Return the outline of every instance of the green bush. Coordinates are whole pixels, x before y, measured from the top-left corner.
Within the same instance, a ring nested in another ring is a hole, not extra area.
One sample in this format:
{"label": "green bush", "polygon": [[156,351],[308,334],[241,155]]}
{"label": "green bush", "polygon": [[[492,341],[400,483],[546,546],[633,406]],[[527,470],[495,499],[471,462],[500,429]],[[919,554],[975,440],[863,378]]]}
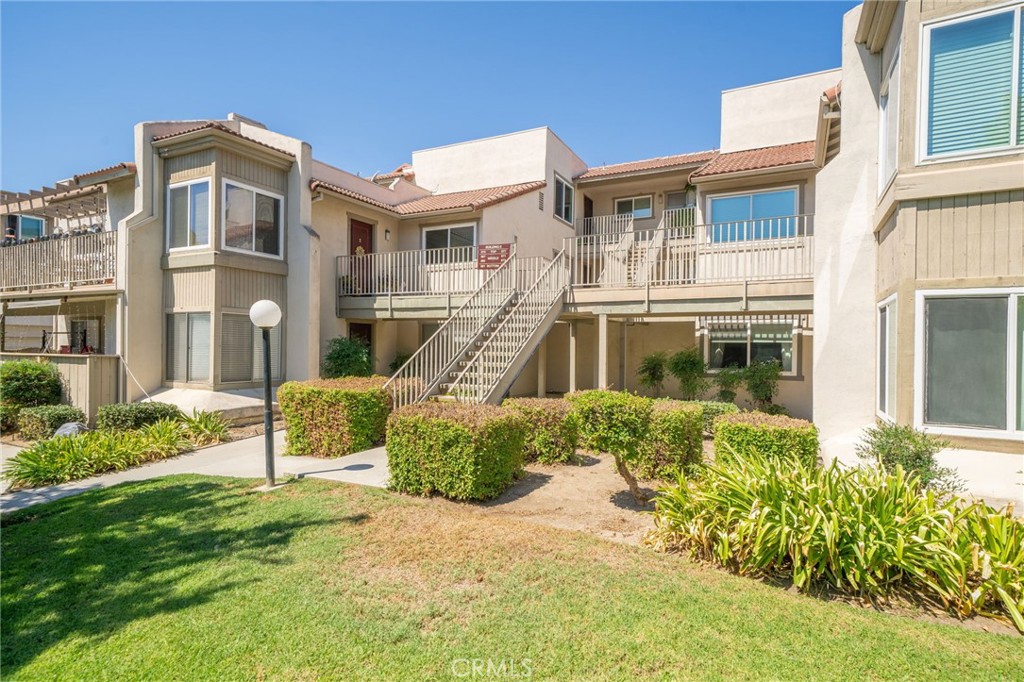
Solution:
{"label": "green bush", "polygon": [[396,411],[388,418],[386,445],[391,489],[418,495],[438,494],[455,500],[482,500],[496,497],[512,483],[522,466],[528,424],[514,411],[488,405],[431,402],[407,406]]}
{"label": "green bush", "polygon": [[697,347],[681,350],[668,359],[668,371],[679,381],[679,390],[684,400],[697,400],[708,389],[709,381],[706,376],[707,366],[701,349]]}
{"label": "green bush", "polygon": [[97,428],[101,430],[122,431],[138,429],[144,426],[166,419],[176,420],[182,416],[180,411],[175,405],[159,402],[149,401],[147,402],[110,404],[99,407],[97,414]]}
{"label": "green bush", "polygon": [[396,373],[412,356],[411,354],[403,353],[397,353],[395,358],[389,365],[389,369],[392,375]]}
{"label": "green bush", "polygon": [[717,417],[724,414],[734,414],[740,411],[736,405],[730,402],[708,401],[693,401],[693,403],[701,406],[703,410],[703,433],[708,437],[714,437],[714,422]]}
{"label": "green bush", "polygon": [[561,399],[528,398],[505,399],[503,406],[514,411],[523,417],[529,426],[527,433],[524,454],[527,461],[536,461],[546,464],[569,462],[575,459],[580,437],[579,416],[568,401]]}
{"label": "green bush", "polygon": [[72,436],[62,436],[40,441],[9,459],[4,468],[4,476],[15,488],[35,487],[72,481],[111,471],[116,471],[177,454],[191,449],[191,444],[182,437],[183,425],[172,421],[162,421],[134,431],[94,431]]}
{"label": "green bush", "polygon": [[736,455],[747,455],[753,452],[775,459],[783,459],[794,456],[809,467],[815,465],[818,459],[819,445],[817,428],[809,422],[789,417],[755,412],[723,414],[716,418],[714,424],[714,448],[716,460],[723,460]]}
{"label": "green bush", "polygon": [[27,407],[20,410],[18,417],[18,428],[23,439],[30,440],[39,440],[48,438],[62,425],[69,422],[86,422],[86,417],[83,411],[73,406],[67,405],[43,405],[34,407]]}
{"label": "green bush", "polygon": [[0,403],[0,432],[7,432],[17,429],[17,419],[21,408],[19,406]]}
{"label": "green bush", "polygon": [[788,577],[800,591],[822,586],[861,597],[882,598],[913,592],[927,601],[940,601],[965,616],[1002,607],[1024,633],[1024,523],[1013,517],[1011,508],[998,512],[984,505],[943,498],[923,489],[917,477],[898,466],[892,471],[871,467],[844,469],[834,462],[828,467],[809,466],[799,456],[778,458],[756,454],[739,455],[703,468],[695,481],[681,480],[656,499],[655,530],[647,540],[665,550],[686,550],[699,559],[715,562],[741,574],[763,577]]}
{"label": "green bush", "polygon": [[745,377],[745,369],[733,365],[723,368],[714,374],[714,382],[718,387],[717,397],[724,403],[733,403],[737,395],[737,389],[744,383]]}
{"label": "green bush", "polygon": [[903,426],[879,420],[877,427],[866,429],[862,442],[857,445],[857,453],[862,458],[883,466],[892,471],[897,465],[909,472],[916,474],[924,486],[942,493],[951,493],[962,489],[963,485],[954,469],[939,467],[934,456],[943,449],[951,446],[949,442],[917,430],[910,426]]}
{"label": "green bush", "polygon": [[596,452],[607,452],[631,461],[638,454],[640,445],[647,437],[654,400],[624,392],[614,391],[590,390],[567,395],[566,399],[572,404],[580,419],[581,447]]}
{"label": "green bush", "polygon": [[779,384],[782,368],[781,363],[775,359],[752,362],[743,372],[744,383],[755,405],[760,409],[765,410],[770,406],[779,389]]}
{"label": "green bush", "polygon": [[323,378],[360,377],[369,377],[372,373],[372,360],[369,349],[365,344],[358,340],[345,337],[337,337],[330,340],[321,368],[321,374]]}
{"label": "green bush", "polygon": [[57,404],[61,402],[62,390],[62,379],[56,367],[48,362],[39,362],[31,360],[14,360],[0,363],[0,402],[21,407]]}
{"label": "green bush", "polygon": [[205,445],[230,441],[229,424],[219,413],[193,409],[192,415],[182,415],[180,421],[184,426],[187,437],[196,445]]}
{"label": "green bush", "polygon": [[697,403],[668,400],[656,400],[653,405],[648,435],[643,442],[633,468],[638,478],[667,480],[703,461],[703,408]]}
{"label": "green bush", "polygon": [[287,382],[278,389],[277,396],[287,427],[287,454],[334,458],[363,450],[381,442],[384,436],[387,418],[392,406],[391,394],[382,388],[387,377],[375,376],[301,382]]}
{"label": "green bush", "polygon": [[667,377],[668,373],[667,369],[668,357],[666,352],[661,351],[647,355],[641,360],[636,373],[640,384],[645,387],[652,389],[656,397],[660,396],[664,387],[664,382]]}

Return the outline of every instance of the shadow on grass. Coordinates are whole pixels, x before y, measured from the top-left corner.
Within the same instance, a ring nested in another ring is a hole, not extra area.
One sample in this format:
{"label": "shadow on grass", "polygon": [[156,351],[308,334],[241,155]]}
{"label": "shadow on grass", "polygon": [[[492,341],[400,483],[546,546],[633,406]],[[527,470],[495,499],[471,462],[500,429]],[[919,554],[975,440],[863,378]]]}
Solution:
{"label": "shadow on grass", "polygon": [[[357,516],[339,519],[331,514],[274,510],[272,506],[282,491],[261,495],[236,482],[216,482],[187,476],[125,484],[8,514],[2,520],[2,596],[3,618],[0,628],[0,664],[9,678],[47,649],[69,638],[93,640],[108,637],[139,619],[184,610],[214,599],[219,593],[256,582],[259,571],[234,569],[240,559],[258,564],[283,562],[282,550],[303,528],[337,522],[359,523]],[[181,580],[198,576],[208,578],[184,587]]]}

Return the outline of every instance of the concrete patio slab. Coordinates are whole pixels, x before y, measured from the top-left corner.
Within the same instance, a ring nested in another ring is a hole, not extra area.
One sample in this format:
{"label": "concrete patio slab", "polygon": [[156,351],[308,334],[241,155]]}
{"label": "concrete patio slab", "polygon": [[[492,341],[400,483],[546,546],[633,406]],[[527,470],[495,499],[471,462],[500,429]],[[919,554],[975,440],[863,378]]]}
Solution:
{"label": "concrete patio slab", "polygon": [[[0,496],[0,511],[7,512],[81,493],[126,482],[145,480],[169,475],[189,473],[216,476],[263,479],[265,475],[264,438],[258,436],[214,446],[173,458],[124,471],[107,474],[83,480],[29,490],[6,492]],[[318,478],[375,487],[385,487],[388,477],[386,456],[383,446],[337,459],[326,459],[307,457],[275,456],[275,472],[277,480],[283,480],[292,476]],[[284,430],[275,433],[275,453],[284,451]],[[14,456],[6,451],[10,446],[4,446],[4,456]]]}

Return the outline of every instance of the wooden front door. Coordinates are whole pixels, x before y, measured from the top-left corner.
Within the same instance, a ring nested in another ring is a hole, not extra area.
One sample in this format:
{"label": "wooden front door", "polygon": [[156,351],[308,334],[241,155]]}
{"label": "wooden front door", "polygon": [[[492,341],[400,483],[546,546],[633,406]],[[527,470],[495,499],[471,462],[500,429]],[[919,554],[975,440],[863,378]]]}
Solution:
{"label": "wooden front door", "polygon": [[354,256],[352,264],[352,281],[354,293],[365,294],[373,293],[370,289],[372,281],[372,260],[369,256],[372,252],[373,225],[359,220],[350,219],[350,254]]}

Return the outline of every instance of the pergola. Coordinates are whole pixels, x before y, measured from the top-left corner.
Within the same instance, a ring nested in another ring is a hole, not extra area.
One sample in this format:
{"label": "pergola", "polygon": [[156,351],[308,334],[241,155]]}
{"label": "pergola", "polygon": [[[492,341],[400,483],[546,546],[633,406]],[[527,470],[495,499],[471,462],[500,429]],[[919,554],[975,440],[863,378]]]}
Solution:
{"label": "pergola", "polygon": [[132,175],[135,171],[134,164],[123,163],[111,167],[76,176],[56,183],[53,187],[46,186],[25,192],[0,191],[0,215],[20,214],[51,219],[55,222],[69,222],[107,215],[106,183],[111,180]]}

